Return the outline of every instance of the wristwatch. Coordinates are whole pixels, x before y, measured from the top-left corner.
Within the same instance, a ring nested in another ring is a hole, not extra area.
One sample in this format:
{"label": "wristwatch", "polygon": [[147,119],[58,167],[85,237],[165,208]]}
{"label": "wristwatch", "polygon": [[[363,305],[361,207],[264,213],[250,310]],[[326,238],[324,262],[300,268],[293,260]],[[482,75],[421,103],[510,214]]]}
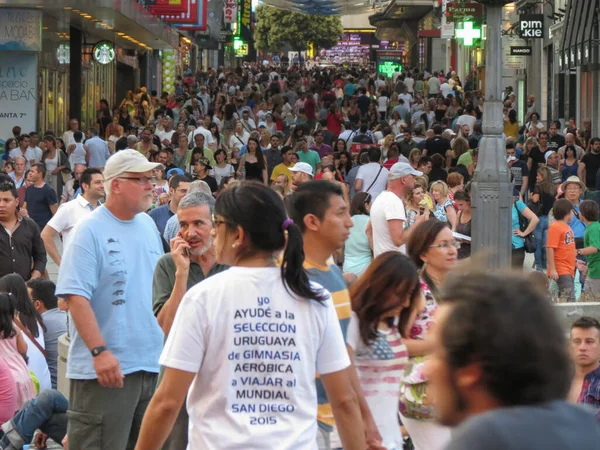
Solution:
{"label": "wristwatch", "polygon": [[581,253],[580,249],[578,249],[577,248],[576,253],[579,257],[581,254]]}
{"label": "wristwatch", "polygon": [[102,346],[94,348],[91,351],[92,356],[95,357],[97,356],[108,349],[106,346]]}

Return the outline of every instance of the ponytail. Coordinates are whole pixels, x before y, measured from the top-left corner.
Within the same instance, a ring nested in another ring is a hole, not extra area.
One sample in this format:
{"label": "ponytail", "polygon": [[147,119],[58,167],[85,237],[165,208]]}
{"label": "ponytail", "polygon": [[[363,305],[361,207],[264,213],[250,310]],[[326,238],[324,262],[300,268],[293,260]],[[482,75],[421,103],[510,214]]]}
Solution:
{"label": "ponytail", "polygon": [[307,274],[303,267],[304,259],[303,238],[299,227],[296,224],[292,223],[287,226],[288,240],[283,255],[283,260],[281,266],[281,276],[287,291],[303,298],[313,299],[319,302],[324,301],[326,297],[323,291],[315,291],[311,285]]}

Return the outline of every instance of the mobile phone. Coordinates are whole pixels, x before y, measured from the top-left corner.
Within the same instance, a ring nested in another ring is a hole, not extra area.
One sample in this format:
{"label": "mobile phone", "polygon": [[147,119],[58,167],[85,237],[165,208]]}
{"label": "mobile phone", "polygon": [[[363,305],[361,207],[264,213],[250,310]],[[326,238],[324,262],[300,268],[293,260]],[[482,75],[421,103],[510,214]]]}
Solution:
{"label": "mobile phone", "polygon": [[185,250],[186,255],[189,257],[191,256],[191,251],[190,249],[186,247]]}

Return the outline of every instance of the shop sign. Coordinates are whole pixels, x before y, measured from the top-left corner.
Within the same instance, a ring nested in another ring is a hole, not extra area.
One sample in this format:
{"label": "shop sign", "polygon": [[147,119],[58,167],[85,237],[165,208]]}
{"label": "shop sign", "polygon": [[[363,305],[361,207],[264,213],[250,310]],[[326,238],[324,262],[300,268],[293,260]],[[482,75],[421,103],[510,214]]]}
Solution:
{"label": "shop sign", "polygon": [[473,26],[473,22],[466,22],[462,24],[462,28],[456,30],[456,39],[462,39],[464,46],[472,46],[475,39],[481,39],[481,29]]}
{"label": "shop sign", "polygon": [[8,136],[12,136],[12,128],[17,124],[25,130],[37,130],[36,122],[38,110],[37,103],[38,57],[36,53],[24,53],[0,52],[0,103],[2,107],[0,111],[0,148],[4,148],[4,139]]}
{"label": "shop sign", "polygon": [[380,60],[377,67],[377,72],[384,75],[388,78],[392,78],[394,73],[401,72],[402,70],[402,64],[398,61],[389,60],[383,61]]}
{"label": "shop sign", "polygon": [[224,0],[224,23],[237,23],[237,0]]}
{"label": "shop sign", "polygon": [[245,42],[239,39],[234,39],[233,46],[235,53],[236,57],[240,57],[247,56],[248,54],[248,46],[247,42]]}
{"label": "shop sign", "polygon": [[59,64],[70,64],[70,44],[68,43],[60,43],[57,48],[56,53]]}
{"label": "shop sign", "polygon": [[108,64],[114,61],[116,54],[114,44],[110,42],[106,41],[100,41],[94,46],[93,50],[93,54],[94,60],[101,64]]}
{"label": "shop sign", "polygon": [[38,52],[42,50],[41,41],[42,11],[36,10],[31,10],[9,9],[0,8],[0,51],[31,51]]}
{"label": "shop sign", "polygon": [[449,2],[446,0],[441,0],[442,13],[441,22],[441,30],[440,37],[443,39],[450,39],[454,37],[455,28],[454,23],[446,20],[447,7]]}
{"label": "shop sign", "polygon": [[524,14],[520,16],[519,25],[519,33],[522,38],[532,38],[536,39],[543,38],[544,18],[544,14]]}
{"label": "shop sign", "polygon": [[513,56],[530,56],[532,53],[532,47],[530,46],[511,46],[510,49],[510,55]]}
{"label": "shop sign", "polygon": [[446,8],[445,14],[447,22],[457,22],[478,21],[482,19],[483,15],[483,8],[482,4],[473,2],[464,3],[448,2]]}
{"label": "shop sign", "polygon": [[250,28],[251,24],[251,1],[249,0],[240,0],[241,2],[241,25]]}

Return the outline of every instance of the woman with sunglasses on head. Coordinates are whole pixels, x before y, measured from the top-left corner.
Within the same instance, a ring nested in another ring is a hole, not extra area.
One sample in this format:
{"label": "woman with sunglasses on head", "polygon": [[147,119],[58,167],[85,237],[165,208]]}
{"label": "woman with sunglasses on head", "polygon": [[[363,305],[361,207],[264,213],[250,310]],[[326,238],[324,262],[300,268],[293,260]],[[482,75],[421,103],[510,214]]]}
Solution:
{"label": "woman with sunglasses on head", "polygon": [[431,327],[434,326],[435,312],[438,306],[436,298],[450,271],[455,267],[457,259],[457,250],[460,245],[454,238],[452,231],[447,224],[436,219],[432,219],[420,224],[412,230],[407,247],[407,253],[420,271],[421,282],[420,287],[425,299],[425,306],[420,309],[408,325],[410,330],[404,341],[410,357],[401,386],[400,407],[401,420],[408,432],[416,450],[441,450],[450,442],[450,429],[433,422],[435,415],[434,407],[427,395],[427,381],[423,375],[424,357],[433,350],[427,335]]}
{"label": "woman with sunglasses on head", "polygon": [[330,294],[318,285],[310,283],[303,266],[304,256],[301,230],[287,216],[283,201],[273,190],[257,182],[239,182],[221,193],[216,200],[213,235],[217,261],[231,266],[228,271],[215,275],[190,289],[181,302],[160,361],[166,368],[164,376],[145,414],[136,449],[141,450],[159,449],[166,438],[187,395],[187,410],[189,414],[189,448],[235,449],[240,448],[315,449],[317,439],[315,369],[319,374],[333,408],[343,446],[347,450],[367,449],[358,402],[347,369],[350,363]]}
{"label": "woman with sunglasses on head", "polygon": [[370,210],[372,202],[372,198],[371,194],[364,192],[359,192],[353,197],[350,208],[350,214],[352,218],[353,225],[350,229],[350,233],[344,247],[344,258],[343,273],[352,273],[359,276],[367,269],[372,260],[372,245],[366,233],[366,228],[370,218]]}

